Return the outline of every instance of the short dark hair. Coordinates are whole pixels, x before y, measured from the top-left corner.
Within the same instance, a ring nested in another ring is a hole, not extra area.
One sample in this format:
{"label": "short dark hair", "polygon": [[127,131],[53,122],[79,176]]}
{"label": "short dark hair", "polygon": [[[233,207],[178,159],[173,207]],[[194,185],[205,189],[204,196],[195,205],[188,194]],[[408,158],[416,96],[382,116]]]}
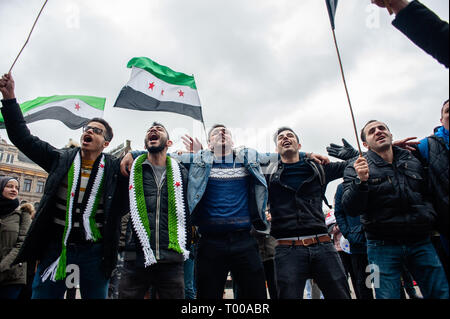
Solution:
{"label": "short dark hair", "polygon": [[277,136],[282,132],[287,130],[288,131],[292,132],[295,136],[297,140],[297,143],[299,143],[299,137],[295,132],[294,130],[289,127],[285,126],[284,126],[277,129],[273,136],[274,143],[277,144]]}
{"label": "short dark hair", "polygon": [[367,122],[361,130],[361,134],[360,136],[362,141],[365,142],[366,142],[366,135],[364,131],[367,126],[368,125],[374,122],[379,122],[384,124],[388,130],[389,131],[390,131],[389,127],[383,122],[376,120],[371,120]]}
{"label": "short dark hair", "polygon": [[210,136],[212,131],[217,128],[220,127],[222,127],[226,129],[227,127],[225,125],[221,124],[214,124],[210,129],[208,132],[208,141],[210,140]]}
{"label": "short dark hair", "polygon": [[443,104],[441,110],[441,119],[443,114],[443,113],[445,105],[448,103],[449,103],[449,99],[447,99]]}
{"label": "short dark hair", "polygon": [[101,124],[105,127],[106,131],[104,135],[105,140],[109,142],[112,140],[113,136],[113,132],[112,128],[107,121],[102,118],[96,117],[95,117],[91,119],[85,124],[88,124],[92,122],[97,122]]}
{"label": "short dark hair", "polygon": [[167,135],[167,139],[169,140],[170,139],[169,137],[169,133],[165,126],[162,124],[158,122],[154,121],[150,127],[149,130],[152,127],[156,126],[160,126],[160,127],[164,128],[165,131]]}

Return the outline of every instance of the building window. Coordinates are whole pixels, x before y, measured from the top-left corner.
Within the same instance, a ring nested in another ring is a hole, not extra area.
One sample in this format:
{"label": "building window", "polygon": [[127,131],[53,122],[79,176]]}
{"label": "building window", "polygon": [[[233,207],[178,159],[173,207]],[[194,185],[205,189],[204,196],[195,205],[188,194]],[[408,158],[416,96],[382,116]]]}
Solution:
{"label": "building window", "polygon": [[9,163],[11,163],[12,164],[14,160],[14,154],[7,154],[6,162]]}
{"label": "building window", "polygon": [[36,193],[43,193],[44,189],[44,182],[42,181],[38,181],[37,184],[36,189]]}
{"label": "building window", "polygon": [[31,187],[32,181],[31,179],[26,179],[24,180],[24,184],[23,191],[25,192],[29,192],[31,191]]}

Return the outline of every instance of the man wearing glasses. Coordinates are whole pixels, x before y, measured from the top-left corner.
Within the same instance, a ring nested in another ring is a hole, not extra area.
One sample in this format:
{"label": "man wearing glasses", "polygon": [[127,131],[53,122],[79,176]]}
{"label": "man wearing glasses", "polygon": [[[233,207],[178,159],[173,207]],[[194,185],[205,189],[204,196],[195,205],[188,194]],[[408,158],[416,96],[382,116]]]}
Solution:
{"label": "man wearing glasses", "polygon": [[93,118],[86,125],[80,138],[81,147],[58,149],[32,135],[27,127],[14,93],[14,80],[10,74],[5,74],[0,81],[0,90],[3,96],[2,111],[8,136],[14,145],[33,161],[49,173],[43,196],[35,217],[23,245],[14,263],[23,262],[27,260],[40,260],[32,286],[32,299],[62,299],[69,283],[79,282],[82,299],[104,299],[107,295],[109,279],[117,259],[118,236],[120,221],[120,203],[124,203],[118,190],[119,168],[119,160],[102,152],[109,144],[113,136],[112,127],[102,118]]}

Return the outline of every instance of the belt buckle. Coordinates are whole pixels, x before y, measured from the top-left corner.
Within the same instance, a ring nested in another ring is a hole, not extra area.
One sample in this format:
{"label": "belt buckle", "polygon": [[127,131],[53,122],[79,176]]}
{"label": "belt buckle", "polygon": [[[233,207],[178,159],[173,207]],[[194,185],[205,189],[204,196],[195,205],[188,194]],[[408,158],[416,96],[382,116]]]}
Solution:
{"label": "belt buckle", "polygon": [[[301,239],[301,241],[304,247],[310,246],[310,245],[314,244],[314,242],[313,238],[304,238],[306,239]],[[310,243],[305,242],[305,240],[309,240],[307,239],[312,239],[312,242]]]}

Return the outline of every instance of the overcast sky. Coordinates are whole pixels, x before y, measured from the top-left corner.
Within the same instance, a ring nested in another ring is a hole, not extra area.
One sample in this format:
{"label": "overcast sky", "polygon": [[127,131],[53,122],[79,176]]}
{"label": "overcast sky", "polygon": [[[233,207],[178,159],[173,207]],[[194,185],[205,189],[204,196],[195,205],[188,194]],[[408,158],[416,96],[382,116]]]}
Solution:
{"label": "overcast sky", "polygon": [[[245,145],[263,151],[275,151],[271,136],[278,126],[290,126],[299,134],[303,150],[326,154],[325,148],[330,142],[339,143],[343,137],[356,146],[349,109],[342,81],[324,0],[229,0],[225,1],[207,0],[128,0],[85,0],[79,1],[49,0],[28,44],[12,71],[16,84],[16,93],[19,103],[41,96],[70,94],[106,97],[105,118],[113,127],[115,136],[107,151],[129,138],[133,149],[142,149],[144,132],[154,120],[161,122],[168,128],[175,145],[171,150],[183,148],[179,138],[187,132],[205,139],[201,124],[191,118],[176,114],[134,111],[112,107],[121,89],[129,79],[130,71],[125,65],[132,57],[145,56],[176,71],[194,75],[201,100],[206,127],[220,122],[232,129],[236,146]],[[370,4],[370,0],[340,0],[336,15],[336,33],[358,130],[370,119],[379,119],[387,123],[396,139],[412,136],[425,137],[439,124],[441,104],[448,96],[449,85],[448,70],[416,46],[390,24],[393,19],[386,11]],[[23,44],[44,0],[1,0],[0,5],[0,73],[6,73]],[[58,147],[64,146],[70,138],[78,140],[82,130],[73,131],[54,119],[29,124],[32,133]],[[449,0],[422,0],[424,4],[448,22]],[[328,186],[327,197],[332,201],[337,181]],[[0,136],[7,139],[6,130],[0,130]]]}

